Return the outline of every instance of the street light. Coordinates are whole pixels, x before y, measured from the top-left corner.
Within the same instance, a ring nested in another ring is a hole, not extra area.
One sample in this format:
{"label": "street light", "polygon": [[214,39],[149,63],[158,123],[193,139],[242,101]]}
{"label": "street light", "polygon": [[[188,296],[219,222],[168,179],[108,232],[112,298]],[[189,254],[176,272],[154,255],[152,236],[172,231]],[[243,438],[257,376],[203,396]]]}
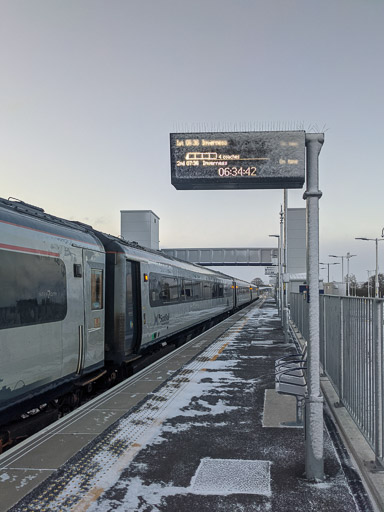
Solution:
{"label": "street light", "polygon": [[347,294],[349,297],[350,293],[350,287],[349,270],[349,261],[351,257],[355,257],[357,255],[353,255],[348,252],[346,256],[347,260]]}
{"label": "street light", "polygon": [[332,265],[337,265],[341,263],[337,262],[327,263],[322,263],[320,262],[321,265],[327,265],[328,267],[328,284],[330,281],[330,275],[329,266]]}
{"label": "street light", "polygon": [[278,300],[279,310],[281,314],[281,318],[282,317],[283,307],[282,296],[281,275],[281,260],[282,262],[281,255],[281,239],[280,235],[269,235],[269,237],[274,237],[278,239]]}
{"label": "street light", "polygon": [[370,272],[375,272],[375,270],[367,270],[368,278],[368,283],[367,281],[368,289],[368,299],[370,296],[370,281],[369,283],[370,277]]}
{"label": "street light", "polygon": [[349,252],[345,255],[340,256],[336,255],[329,255],[329,257],[341,258],[342,262],[342,276],[341,283],[345,282],[344,281],[344,258],[348,259],[347,260],[347,293],[349,297],[349,260],[352,256],[353,257],[357,255],[351,255]]}
{"label": "street light", "polygon": [[341,281],[343,284],[344,276],[344,258],[345,256],[332,255],[328,255],[330,256],[328,257],[341,258],[342,262],[341,261],[342,266],[341,271],[342,269],[342,276]]}
{"label": "street light", "polygon": [[[355,237],[356,240],[373,241],[375,241],[376,245],[376,257],[375,278],[375,298],[379,298],[379,293],[378,272],[378,242],[380,241],[384,241],[384,239],[374,238],[359,237]],[[384,232],[384,228],[383,227],[382,235],[382,237]]]}

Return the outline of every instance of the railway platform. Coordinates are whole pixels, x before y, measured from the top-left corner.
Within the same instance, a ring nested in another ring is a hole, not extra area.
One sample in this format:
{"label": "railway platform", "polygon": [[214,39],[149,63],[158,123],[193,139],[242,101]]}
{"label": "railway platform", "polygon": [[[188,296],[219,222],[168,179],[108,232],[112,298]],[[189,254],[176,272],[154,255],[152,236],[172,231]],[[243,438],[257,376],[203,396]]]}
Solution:
{"label": "railway platform", "polygon": [[274,303],[260,301],[237,313],[142,371],[0,456],[0,511],[10,510],[14,512],[46,511],[213,512],[269,512],[318,511],[353,512],[378,510],[369,497],[358,472],[348,455],[329,412],[325,412],[324,436],[325,444],[324,463],[326,478],[323,483],[310,483],[303,477],[305,446],[303,427],[292,425],[296,418],[296,400],[292,396],[276,394],[274,390],[274,363],[276,359],[293,352],[293,345],[286,343]]}

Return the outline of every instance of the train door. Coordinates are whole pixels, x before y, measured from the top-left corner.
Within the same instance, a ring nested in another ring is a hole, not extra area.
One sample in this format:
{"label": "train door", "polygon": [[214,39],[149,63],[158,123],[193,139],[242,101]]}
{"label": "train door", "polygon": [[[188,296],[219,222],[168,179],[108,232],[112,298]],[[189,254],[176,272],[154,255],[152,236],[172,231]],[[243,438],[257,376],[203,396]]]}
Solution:
{"label": "train door", "polygon": [[141,313],[140,272],[140,263],[128,260],[126,260],[126,291],[125,332],[125,351],[126,355],[139,350],[140,346],[142,331]]}
{"label": "train door", "polygon": [[233,292],[233,300],[234,308],[238,307],[237,306],[237,289],[236,282],[233,281],[233,286],[232,284]]}
{"label": "train door", "polygon": [[84,324],[83,333],[80,333],[79,348],[79,355],[78,374],[83,369],[97,368],[103,364],[104,356],[104,333],[105,311],[105,268],[104,253],[96,251],[83,250],[83,266],[84,270],[83,274],[84,294]]}

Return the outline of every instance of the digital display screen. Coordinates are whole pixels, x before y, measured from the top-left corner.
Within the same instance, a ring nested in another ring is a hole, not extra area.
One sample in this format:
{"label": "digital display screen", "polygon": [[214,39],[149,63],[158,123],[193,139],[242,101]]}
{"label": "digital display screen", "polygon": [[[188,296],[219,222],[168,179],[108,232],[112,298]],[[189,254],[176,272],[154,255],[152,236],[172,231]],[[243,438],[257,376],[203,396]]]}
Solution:
{"label": "digital display screen", "polygon": [[305,180],[305,131],[281,131],[277,132],[245,132],[185,133],[170,133],[171,169],[171,183],[178,189],[254,189],[263,188],[302,188]]}

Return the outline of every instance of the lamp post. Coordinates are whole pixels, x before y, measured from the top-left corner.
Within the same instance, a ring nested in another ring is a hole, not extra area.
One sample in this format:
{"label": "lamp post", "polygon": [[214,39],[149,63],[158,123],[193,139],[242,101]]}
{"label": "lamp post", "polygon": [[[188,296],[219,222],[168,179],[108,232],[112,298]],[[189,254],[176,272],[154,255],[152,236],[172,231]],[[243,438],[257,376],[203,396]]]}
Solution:
{"label": "lamp post", "polygon": [[340,258],[341,258],[341,265],[342,265],[341,269],[342,273],[341,282],[342,284],[344,280],[344,257],[346,256],[333,255],[329,255],[329,257]]}
{"label": "lamp post", "polygon": [[281,240],[280,235],[269,235],[269,237],[274,237],[278,239],[278,292],[277,296],[278,300],[278,308],[282,318],[282,310],[283,306],[282,301],[281,278]]}
{"label": "lamp post", "polygon": [[337,265],[341,263],[337,262],[327,263],[322,263],[320,262],[321,265],[327,265],[328,269],[328,284],[330,281],[330,273],[329,269],[330,265]]}
{"label": "lamp post", "polygon": [[348,252],[346,256],[347,260],[347,294],[349,297],[350,293],[350,287],[349,270],[349,261],[351,257],[355,257],[357,255],[353,255]]}
{"label": "lamp post", "polygon": [[370,272],[375,272],[375,270],[367,270],[368,278],[368,283],[367,281],[368,289],[368,299],[370,296]]}
{"label": "lamp post", "polygon": [[[373,241],[375,241],[376,247],[376,255],[375,276],[375,298],[379,298],[379,293],[378,272],[378,242],[380,241],[384,241],[384,239],[374,238],[359,237],[355,237],[356,240]],[[383,227],[382,236],[383,236],[384,229]]]}
{"label": "lamp post", "polygon": [[351,255],[349,252],[345,255],[329,255],[329,257],[340,258],[341,258],[342,262],[342,277],[341,282],[343,285],[344,281],[344,258],[348,259],[347,260],[347,295],[349,295],[349,260],[352,256],[353,257],[357,255]]}

